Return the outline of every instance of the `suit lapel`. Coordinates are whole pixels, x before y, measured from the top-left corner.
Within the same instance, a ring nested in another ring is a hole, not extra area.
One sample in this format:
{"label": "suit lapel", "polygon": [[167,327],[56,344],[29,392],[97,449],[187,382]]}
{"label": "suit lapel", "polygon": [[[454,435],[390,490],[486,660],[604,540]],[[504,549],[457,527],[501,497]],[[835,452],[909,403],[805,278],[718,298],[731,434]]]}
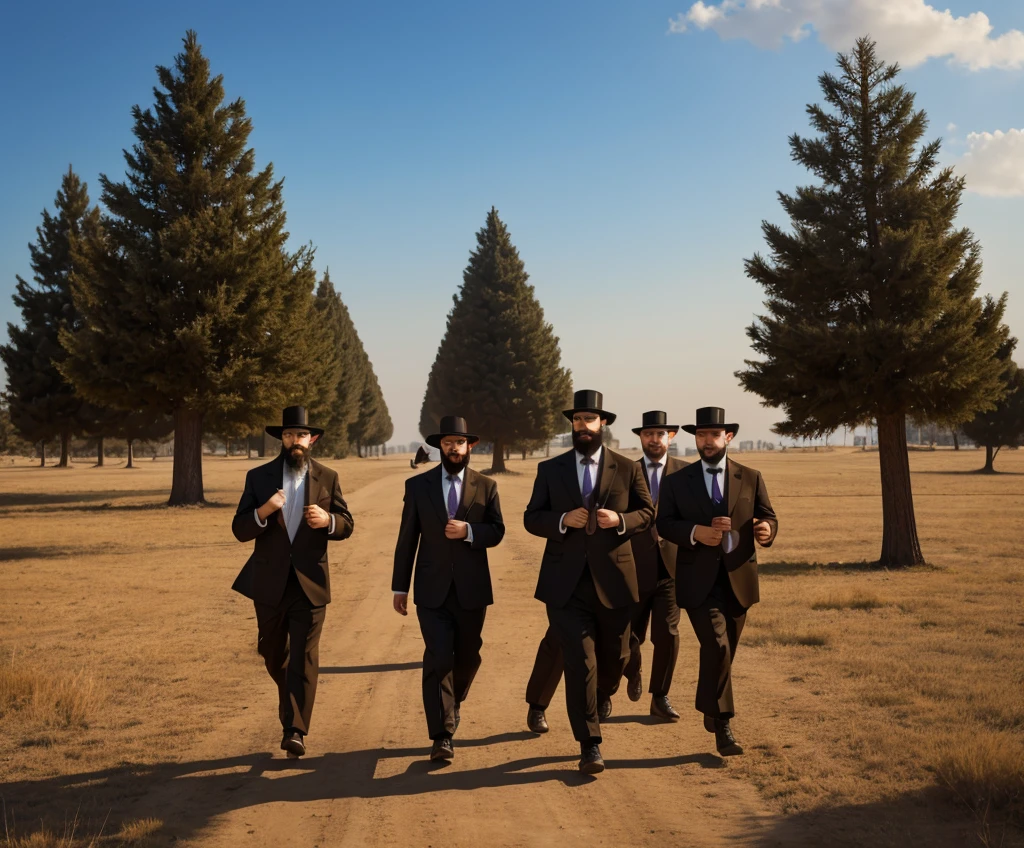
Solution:
{"label": "suit lapel", "polygon": [[[266,475],[267,483],[271,494],[283,488],[283,475],[284,459],[282,454],[277,459],[271,462],[266,468]],[[287,528],[284,516],[284,510],[282,509],[276,512],[275,518],[280,527],[287,533]]]}
{"label": "suit lapel", "polygon": [[602,457],[599,471],[598,490],[598,496],[596,500],[596,506],[602,509],[608,500],[609,494],[617,468],[617,462],[612,453],[606,447],[602,451]]}
{"label": "suit lapel", "polygon": [[731,516],[737,503],[742,485],[742,475],[741,470],[737,465],[727,458],[726,463],[726,474],[728,490],[727,496],[728,504],[728,515]]}
{"label": "suit lapel", "polygon": [[576,455],[575,450],[571,450],[563,455],[565,458],[561,468],[561,475],[563,483],[572,500],[576,507],[583,507],[583,501],[576,469]]}
{"label": "suit lapel", "polygon": [[460,520],[464,521],[469,509],[476,497],[478,482],[478,476],[476,472],[467,468],[464,473],[460,504],[456,516]]}
{"label": "suit lapel", "polygon": [[[649,495],[651,491],[651,485],[646,458],[642,457],[637,461],[640,466],[648,489]],[[660,487],[659,489],[659,496],[660,494]],[[657,505],[655,501],[655,506]]]}
{"label": "suit lapel", "polygon": [[709,519],[712,514],[712,503],[707,491],[704,479],[704,470],[702,464],[699,459],[681,473],[686,475],[694,498]]}
{"label": "suit lapel", "polygon": [[436,511],[443,524],[447,524],[448,518],[448,513],[444,501],[442,489],[442,467],[439,463],[435,468],[423,475],[424,484],[428,487],[428,498],[433,504]]}

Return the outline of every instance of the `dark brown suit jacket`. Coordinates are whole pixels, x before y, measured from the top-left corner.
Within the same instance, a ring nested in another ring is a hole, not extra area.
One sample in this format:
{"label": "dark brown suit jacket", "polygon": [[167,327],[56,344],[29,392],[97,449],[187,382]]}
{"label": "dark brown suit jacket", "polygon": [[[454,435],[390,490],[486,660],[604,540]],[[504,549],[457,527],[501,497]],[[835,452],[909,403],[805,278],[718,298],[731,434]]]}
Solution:
{"label": "dark brown suit jacket", "polygon": [[233,535],[241,542],[255,541],[254,551],[235,580],[233,589],[261,604],[276,606],[283,596],[290,569],[294,567],[302,589],[314,606],[326,605],[330,600],[330,589],[327,540],[341,540],[351,535],[354,523],[342,494],[337,472],[311,459],[306,484],[306,504],[317,504],[335,517],[334,533],[329,535],[328,528],[312,530],[303,518],[292,543],[289,539],[281,510],[268,516],[266,527],[261,528],[254,517],[254,511],[268,500],[282,486],[284,458],[280,456],[275,460],[248,471],[245,486],[232,526]]}
{"label": "dark brown suit jacket", "polygon": [[[656,528],[653,523],[647,532],[633,536],[631,542],[637,573],[638,589],[641,594],[652,592],[655,588],[659,578],[659,562],[663,565],[670,576],[675,577],[677,548],[675,543],[657,535]],[[675,456],[666,456],[664,468],[659,489],[659,500],[668,476],[687,467],[687,463]],[[650,481],[647,475],[646,457],[641,457],[637,462],[650,492]],[[659,504],[654,503],[656,517]]]}
{"label": "dark brown suit jacket", "polygon": [[469,468],[465,472],[460,504],[455,519],[471,524],[473,541],[447,539],[444,532],[449,517],[442,491],[443,466],[439,465],[407,480],[400,529],[394,557],[392,591],[408,593],[415,565],[414,603],[432,609],[442,606],[454,580],[458,600],[463,609],[478,609],[494,603],[486,549],[498,545],[503,538],[505,530],[495,481]]}
{"label": "dark brown suit jacket", "polygon": [[710,525],[714,512],[704,479],[705,471],[699,460],[664,479],[661,489],[657,529],[662,537],[677,544],[676,574],[677,600],[680,607],[693,608],[704,602],[710,594],[718,574],[720,564],[724,562],[733,591],[741,605],[748,608],[759,600],[757,564],[753,527],[753,518],[767,520],[773,531],[767,546],[772,545],[778,530],[778,523],[760,472],[726,458],[724,495],[734,531],[738,531],[738,543],[727,555],[721,545],[713,547],[689,541],[694,525]]}
{"label": "dark brown suit jacket", "polygon": [[653,519],[654,511],[641,469],[635,462],[605,447],[603,451],[595,490],[597,507],[617,511],[624,519],[625,531],[621,536],[615,528],[599,529],[589,536],[584,529],[567,528],[564,534],[558,530],[562,515],[584,505],[576,469],[576,452],[572,450],[539,464],[532,494],[524,515],[525,528],[530,533],[547,539],[535,595],[537,599],[558,608],[567,603],[582,575],[584,566],[588,565],[601,603],[607,608],[622,608],[638,601],[637,577],[630,537],[648,530]]}

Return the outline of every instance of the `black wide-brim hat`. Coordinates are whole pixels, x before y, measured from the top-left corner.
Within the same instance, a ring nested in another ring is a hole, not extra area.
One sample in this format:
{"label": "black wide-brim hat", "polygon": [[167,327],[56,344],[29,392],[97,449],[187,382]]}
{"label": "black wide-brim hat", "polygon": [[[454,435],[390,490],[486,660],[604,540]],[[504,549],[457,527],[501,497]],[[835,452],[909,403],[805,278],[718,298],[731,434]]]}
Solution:
{"label": "black wide-brim hat", "polygon": [[563,411],[564,416],[571,421],[574,413],[579,412],[591,412],[596,414],[610,426],[615,420],[616,415],[603,409],[603,394],[595,390],[584,389],[574,392],[573,399],[573,408]]}
{"label": "black wide-brim hat", "polygon": [[440,440],[447,436],[464,436],[471,445],[481,440],[479,436],[468,432],[468,428],[464,418],[457,416],[443,416],[440,421],[438,433],[425,436],[426,443],[432,447],[440,449]]}
{"label": "black wide-brim hat", "polygon": [[643,429],[663,429],[674,434],[680,429],[679,425],[667,424],[667,413],[660,410],[655,410],[642,413],[642,426],[631,429],[635,434],[640,435]]}
{"label": "black wide-brim hat", "polygon": [[693,434],[699,429],[722,429],[734,435],[738,432],[739,427],[738,423],[726,423],[724,409],[717,407],[704,407],[696,410],[696,425],[683,425],[681,429],[688,433]]}
{"label": "black wide-brim hat", "polygon": [[270,425],[265,428],[265,432],[276,439],[281,440],[284,429],[306,429],[314,436],[319,436],[324,433],[324,429],[315,427],[309,425],[307,412],[304,406],[292,406],[284,409],[282,416],[282,426],[276,426]]}

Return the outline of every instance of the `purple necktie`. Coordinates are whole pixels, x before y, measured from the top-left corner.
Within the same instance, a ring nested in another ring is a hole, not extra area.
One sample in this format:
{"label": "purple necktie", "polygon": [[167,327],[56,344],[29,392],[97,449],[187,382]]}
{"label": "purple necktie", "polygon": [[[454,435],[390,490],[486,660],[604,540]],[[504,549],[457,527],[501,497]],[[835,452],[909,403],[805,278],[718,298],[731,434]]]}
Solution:
{"label": "purple necktie", "polygon": [[661,467],[661,463],[653,463],[648,467],[650,482],[649,488],[653,504],[658,504],[659,490],[660,486],[659,481],[659,476],[658,472]]}
{"label": "purple necktie", "polygon": [[593,463],[592,459],[588,457],[580,461],[584,467],[584,471],[582,485],[582,496],[584,504],[590,509],[593,489],[593,483],[590,474],[590,467]]}
{"label": "purple necktie", "polygon": [[723,498],[717,475],[722,472],[720,468],[708,468],[706,472],[712,475],[711,499],[715,505],[722,503]]}
{"label": "purple necktie", "polygon": [[450,483],[447,501],[447,508],[449,519],[453,519],[458,511],[459,499],[457,488],[460,481],[458,476],[452,475],[448,475],[447,479]]}

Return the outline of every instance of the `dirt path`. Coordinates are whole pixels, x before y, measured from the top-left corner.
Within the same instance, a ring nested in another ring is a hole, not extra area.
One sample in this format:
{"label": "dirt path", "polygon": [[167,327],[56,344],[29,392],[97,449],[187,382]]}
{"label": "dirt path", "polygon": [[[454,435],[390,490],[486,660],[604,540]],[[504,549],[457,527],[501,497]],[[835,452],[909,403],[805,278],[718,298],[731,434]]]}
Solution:
{"label": "dirt path", "polygon": [[[497,599],[485,625],[483,665],[463,710],[455,760],[448,766],[430,764],[418,684],[422,644],[414,614],[404,619],[391,610],[390,567],[404,476],[394,474],[363,487],[349,498],[358,526],[354,539],[332,547],[332,583],[335,599],[329,607],[321,645],[321,678],[307,756],[300,761],[286,760],[276,748],[278,731],[269,680],[253,693],[253,701],[203,739],[170,778],[133,804],[138,814],[162,818],[167,836],[179,834],[190,844],[209,846],[266,845],[545,845],[764,844],[773,818],[738,765],[718,758],[691,710],[678,725],[653,724],[647,716],[648,697],[633,705],[619,692],[603,748],[609,769],[595,780],[577,774],[578,749],[571,736],[560,689],[549,715],[552,731],[541,738],[526,731],[523,691],[538,640],[546,624],[542,605],[531,598],[542,541],[526,535],[520,520],[532,478],[504,477],[499,483],[508,530],[504,543],[490,555]],[[677,704],[689,706],[695,655],[688,643],[680,661]]]}

